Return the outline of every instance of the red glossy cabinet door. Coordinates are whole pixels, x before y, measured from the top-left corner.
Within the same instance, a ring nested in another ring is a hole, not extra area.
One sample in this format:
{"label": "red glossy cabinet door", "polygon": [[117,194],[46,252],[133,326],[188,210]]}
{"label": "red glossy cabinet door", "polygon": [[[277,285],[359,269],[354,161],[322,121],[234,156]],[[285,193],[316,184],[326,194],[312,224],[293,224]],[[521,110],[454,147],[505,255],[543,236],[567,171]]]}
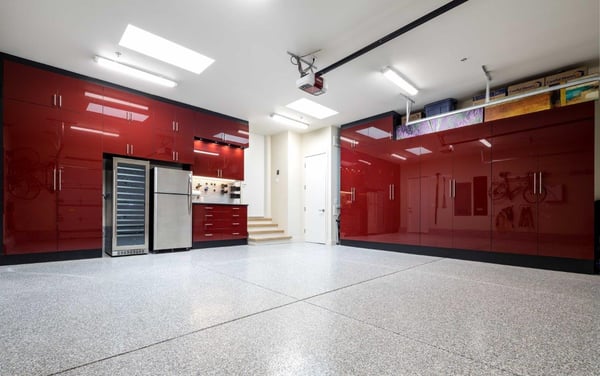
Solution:
{"label": "red glossy cabinet door", "polygon": [[174,149],[176,152],[177,162],[181,163],[190,164],[194,164],[194,136],[196,115],[196,111],[185,108],[177,108],[175,113],[176,125],[176,130],[174,136]]}
{"label": "red glossy cabinet door", "polygon": [[227,145],[223,145],[211,142],[196,140],[194,143],[194,164],[193,169],[194,175],[235,180],[244,180],[244,150],[240,148]]}
{"label": "red glossy cabinet door", "polygon": [[249,128],[247,122],[225,117],[202,112],[196,113],[195,126],[195,136],[203,139],[215,141],[231,145],[239,146],[244,148],[249,146]]}
{"label": "red glossy cabinet door", "polygon": [[156,101],[152,101],[153,107],[153,129],[152,136],[154,144],[154,150],[153,159],[168,161],[176,161],[175,150],[175,137],[174,135],[176,127],[175,116],[175,106],[165,103]]}
{"label": "red glossy cabinet door", "polygon": [[58,90],[59,82],[62,78],[59,74],[25,65],[8,60],[4,60],[4,97],[49,107],[58,107]]}
{"label": "red glossy cabinet door", "polygon": [[102,97],[94,101],[94,106],[101,109],[103,116],[103,139],[104,151],[109,153],[150,159],[154,153],[154,146],[152,138],[148,136],[152,134],[153,119],[156,103],[145,97],[110,88],[104,88]]}
{"label": "red glossy cabinet door", "polygon": [[61,126],[61,146],[58,155],[58,174],[57,178],[58,190],[57,202],[58,228],[58,250],[63,251],[89,249],[100,249],[102,244],[102,114],[84,112],[82,113],[69,113],[63,117],[65,121]]}
{"label": "red glossy cabinet door", "polygon": [[4,100],[4,127],[3,131],[4,157],[4,252],[8,255],[31,253],[54,252],[57,248],[57,208],[56,203],[57,181],[57,165],[56,161],[60,140],[59,127],[55,109],[13,100]]}

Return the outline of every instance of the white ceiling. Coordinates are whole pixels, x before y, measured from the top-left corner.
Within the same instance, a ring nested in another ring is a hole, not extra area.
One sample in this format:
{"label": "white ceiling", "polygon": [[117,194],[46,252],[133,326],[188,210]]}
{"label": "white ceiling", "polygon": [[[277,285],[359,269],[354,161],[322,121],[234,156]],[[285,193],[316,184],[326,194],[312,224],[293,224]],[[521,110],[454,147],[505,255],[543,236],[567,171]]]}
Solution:
{"label": "white ceiling", "polygon": [[[486,88],[481,66],[486,65],[493,75],[493,87],[580,63],[598,67],[600,43],[599,0],[472,0],[346,64],[324,75],[330,90],[322,96],[313,97],[295,88],[298,71],[290,62],[286,50],[302,54],[318,49],[317,65],[320,70],[446,3],[442,0],[114,0],[91,1],[71,0],[1,0],[0,5],[0,51],[196,106],[248,120],[253,133],[272,134],[291,128],[271,121],[269,114],[276,111],[295,117],[300,116],[283,106],[304,96],[336,110],[339,114],[321,121],[304,117],[311,125],[308,131],[325,126],[342,124],[392,110],[404,112],[405,101],[398,90],[379,73],[385,65],[392,65],[421,90],[415,98],[416,107],[448,97],[465,99]],[[118,46],[120,38],[128,23],[162,36],[217,60],[202,75],[196,75]],[[116,51],[122,53],[121,61],[157,73],[180,82],[176,88],[164,88],[141,82],[107,71],[92,62],[94,54],[114,59]]]}

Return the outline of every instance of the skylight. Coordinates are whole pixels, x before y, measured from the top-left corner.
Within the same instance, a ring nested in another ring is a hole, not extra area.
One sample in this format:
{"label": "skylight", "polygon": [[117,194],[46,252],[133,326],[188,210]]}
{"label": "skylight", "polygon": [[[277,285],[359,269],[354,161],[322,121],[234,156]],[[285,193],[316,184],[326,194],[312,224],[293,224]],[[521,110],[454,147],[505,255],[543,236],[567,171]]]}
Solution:
{"label": "skylight", "polygon": [[420,155],[432,153],[430,150],[420,146],[419,147],[411,148],[405,150],[407,151],[418,156]]}
{"label": "skylight", "polygon": [[285,106],[289,108],[310,116],[319,119],[324,119],[334,115],[338,114],[338,112],[334,110],[319,104],[306,98],[302,98]]}
{"label": "skylight", "polygon": [[198,74],[202,73],[206,68],[212,64],[215,60],[197,52],[166,39],[129,24],[126,29],[119,43],[119,45],[167,63]]}
{"label": "skylight", "polygon": [[368,127],[370,128],[366,128],[359,130],[355,131],[358,133],[371,138],[376,139],[390,138],[391,134],[380,129],[375,127]]}

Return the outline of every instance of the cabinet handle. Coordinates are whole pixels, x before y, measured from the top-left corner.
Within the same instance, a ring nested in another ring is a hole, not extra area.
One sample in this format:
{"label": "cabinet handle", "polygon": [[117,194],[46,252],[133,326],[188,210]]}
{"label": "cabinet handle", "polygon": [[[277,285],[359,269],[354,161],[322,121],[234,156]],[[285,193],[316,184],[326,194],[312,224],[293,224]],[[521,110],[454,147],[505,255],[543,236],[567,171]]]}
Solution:
{"label": "cabinet handle", "polygon": [[212,234],[205,234],[206,237],[211,237],[214,235]]}
{"label": "cabinet handle", "polygon": [[176,152],[176,160],[179,161],[179,154],[180,153]]}
{"label": "cabinet handle", "polygon": [[205,217],[211,217],[214,215],[210,214],[205,214]]}
{"label": "cabinet handle", "polygon": [[54,167],[53,170],[53,191],[56,191],[56,167]]}
{"label": "cabinet handle", "polygon": [[451,197],[455,198],[456,194],[456,179],[453,179],[452,182],[453,196]]}
{"label": "cabinet handle", "polygon": [[211,226],[214,224],[210,223],[205,223],[205,226]]}
{"label": "cabinet handle", "polygon": [[172,151],[172,159],[174,162],[175,158],[175,153],[176,152]]}
{"label": "cabinet handle", "polygon": [[55,94],[53,94],[52,97],[52,106],[55,107],[56,107],[57,103],[57,97],[56,99],[57,95]]}
{"label": "cabinet handle", "polygon": [[237,226],[240,224],[238,223],[232,223],[233,226]]}
{"label": "cabinet handle", "polygon": [[61,191],[62,191],[62,168],[59,168],[58,171],[58,180],[59,186],[58,190]]}
{"label": "cabinet handle", "polygon": [[172,121],[172,130],[174,133],[175,129],[175,121]]}
{"label": "cabinet handle", "polygon": [[58,95],[58,107],[61,108],[62,108],[62,95]]}
{"label": "cabinet handle", "polygon": [[233,208],[231,209],[233,210],[240,210],[240,208],[235,207]]}
{"label": "cabinet handle", "polygon": [[239,217],[239,214],[233,214],[232,217]]}
{"label": "cabinet handle", "polygon": [[534,173],[533,176],[533,193],[534,195],[537,194],[537,173]]}
{"label": "cabinet handle", "polygon": [[395,184],[392,184],[392,200],[395,200]]}
{"label": "cabinet handle", "polygon": [[180,123],[176,122],[176,131],[179,132],[179,124]]}
{"label": "cabinet handle", "polygon": [[134,146],[135,145],[131,144],[131,153],[133,156],[134,152]]}
{"label": "cabinet handle", "polygon": [[212,207],[205,207],[206,210],[211,210],[214,208]]}
{"label": "cabinet handle", "polygon": [[238,232],[234,232],[234,233],[231,234],[233,235],[239,235],[239,233]]}
{"label": "cabinet handle", "polygon": [[542,192],[542,173],[540,170],[539,175],[539,193],[541,196]]}

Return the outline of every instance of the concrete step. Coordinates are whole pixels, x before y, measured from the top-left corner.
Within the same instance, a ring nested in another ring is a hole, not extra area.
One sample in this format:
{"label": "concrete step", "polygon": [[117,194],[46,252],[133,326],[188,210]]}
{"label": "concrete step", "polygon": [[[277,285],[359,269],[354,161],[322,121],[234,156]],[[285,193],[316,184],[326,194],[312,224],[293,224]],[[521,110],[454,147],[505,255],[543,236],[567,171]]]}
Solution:
{"label": "concrete step", "polygon": [[289,242],[293,237],[284,234],[276,235],[262,234],[264,235],[253,235],[249,236],[248,241],[249,244],[257,244],[278,243],[284,243]]}
{"label": "concrete step", "polygon": [[271,227],[248,228],[248,234],[283,234],[285,230],[281,229],[280,229],[275,226],[271,226]]}

